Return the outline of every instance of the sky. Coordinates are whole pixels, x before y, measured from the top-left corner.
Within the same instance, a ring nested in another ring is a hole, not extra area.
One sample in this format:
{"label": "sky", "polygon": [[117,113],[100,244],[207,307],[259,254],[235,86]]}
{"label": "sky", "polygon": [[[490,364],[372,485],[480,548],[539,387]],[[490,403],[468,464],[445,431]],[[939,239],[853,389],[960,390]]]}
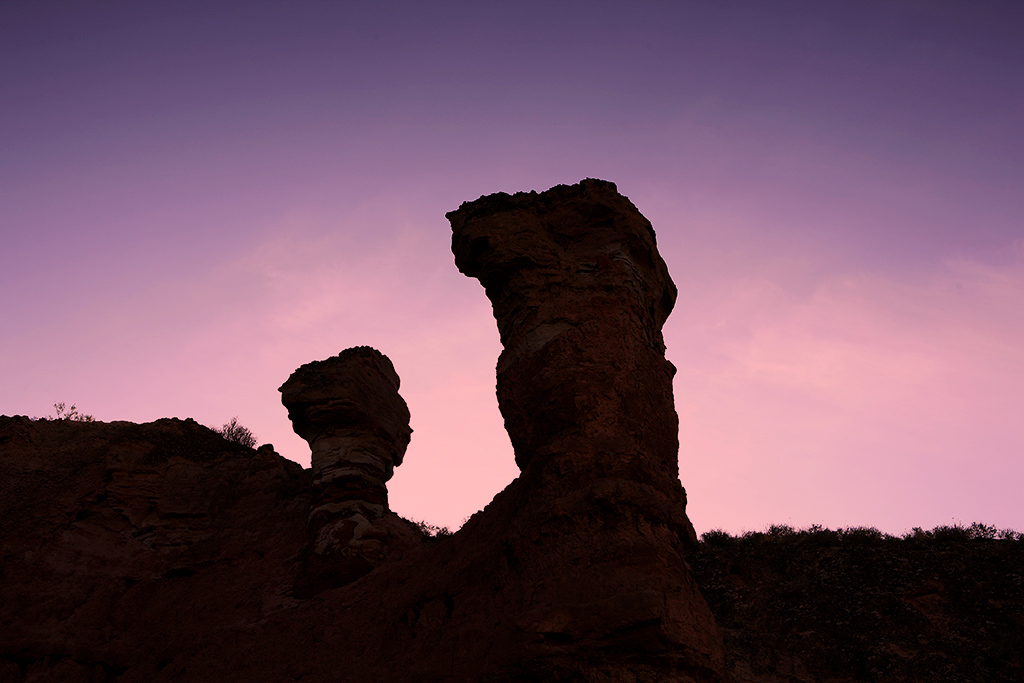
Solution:
{"label": "sky", "polygon": [[1024,5],[1013,2],[315,2],[11,2],[0,2],[0,414],[46,417],[60,400],[104,421],[188,417],[215,427],[234,417],[284,456],[309,466],[309,448],[291,429],[277,389],[297,366],[367,344],[391,357],[412,415],[412,443],[389,485],[391,508],[409,518],[456,528],[518,475],[494,395],[494,366],[501,347],[484,289],[454,268],[446,212],[488,193],[538,190],[591,177],[613,181],[652,223],[680,297],[664,329],[680,422],[680,475],[697,532],[762,530],[770,524],[876,527],[890,533],[957,523],[1024,529],[1024,120]]}

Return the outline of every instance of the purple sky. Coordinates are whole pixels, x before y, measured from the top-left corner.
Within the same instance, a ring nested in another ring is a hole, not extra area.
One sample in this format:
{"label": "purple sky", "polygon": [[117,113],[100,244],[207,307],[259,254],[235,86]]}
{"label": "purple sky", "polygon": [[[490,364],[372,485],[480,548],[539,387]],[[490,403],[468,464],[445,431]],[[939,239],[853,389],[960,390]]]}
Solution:
{"label": "purple sky", "polygon": [[309,448],[292,431],[276,389],[298,365],[365,343],[391,356],[416,430],[404,463],[390,483],[392,509],[408,517],[456,527],[518,474],[494,399],[494,365],[501,346],[483,289],[454,267],[445,212],[486,193],[537,190],[590,177],[612,180],[653,223],[680,298],[665,331],[680,417],[680,471],[696,529],[759,530],[771,523],[875,526],[890,533],[957,522],[1024,528],[1024,39],[1024,5],[1018,2],[533,3],[121,2],[55,3],[0,2],[0,413],[45,416],[64,400],[105,421],[189,417],[216,427],[234,416],[284,455],[308,466]]}

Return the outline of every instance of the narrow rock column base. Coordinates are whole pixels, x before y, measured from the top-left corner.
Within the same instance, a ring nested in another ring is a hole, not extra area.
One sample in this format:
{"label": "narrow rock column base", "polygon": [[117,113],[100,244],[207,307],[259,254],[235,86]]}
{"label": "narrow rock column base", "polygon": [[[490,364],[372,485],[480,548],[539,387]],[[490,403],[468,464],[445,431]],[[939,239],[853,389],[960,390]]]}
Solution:
{"label": "narrow rock column base", "polygon": [[292,374],[280,390],[294,430],[311,445],[314,495],[308,516],[307,543],[303,551],[301,572],[296,582],[296,596],[308,595],[351,582],[385,562],[388,558],[418,544],[418,529],[389,511],[386,484],[401,463],[411,435],[408,408],[398,392],[400,381],[388,357],[369,347],[353,347],[332,358],[303,365]]}

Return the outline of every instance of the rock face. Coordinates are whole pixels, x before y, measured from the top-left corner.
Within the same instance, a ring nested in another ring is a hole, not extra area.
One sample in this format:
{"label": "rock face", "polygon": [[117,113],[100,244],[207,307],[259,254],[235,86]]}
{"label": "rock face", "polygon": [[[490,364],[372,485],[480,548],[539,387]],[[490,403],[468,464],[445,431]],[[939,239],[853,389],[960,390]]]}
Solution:
{"label": "rock face", "polygon": [[420,542],[418,529],[389,511],[386,484],[401,463],[410,439],[409,410],[398,392],[400,380],[389,358],[369,347],[354,347],[326,360],[309,363],[296,370],[279,390],[296,432],[311,445],[314,498],[307,522],[308,543],[304,551],[304,568],[297,582],[300,595],[308,595],[352,581],[383,563],[389,554],[407,550]]}
{"label": "rock face", "polygon": [[408,413],[398,393],[399,379],[387,358],[365,346],[299,369],[281,389],[294,425],[313,450],[313,472],[304,471],[267,448],[245,449],[190,421],[165,420],[146,425],[0,419],[0,683],[49,680],[130,683],[137,681],[388,681],[392,683],[549,681],[718,683],[728,680],[721,637],[685,561],[695,541],[676,467],[676,418],[660,329],[676,297],[649,224],[610,182],[588,181],[539,194],[491,195],[450,213],[456,263],[486,286],[505,346],[498,367],[498,398],[522,473],[456,533],[433,545],[388,509],[385,485],[409,441]]}
{"label": "rock face", "polygon": [[[160,420],[149,424],[49,421],[0,416],[0,683],[124,683],[196,681],[429,682],[454,681],[715,681],[715,674],[686,675],[670,666],[675,651],[659,632],[664,622],[637,618],[660,610],[659,594],[637,578],[662,573],[676,558],[662,545],[640,542],[627,490],[559,499],[515,482],[452,537],[388,561],[354,582],[302,599],[292,591],[307,538],[304,527],[314,498],[311,474],[264,446],[256,451],[233,444],[191,420]],[[690,557],[726,634],[733,677],[750,683],[978,681],[1009,683],[1023,680],[1024,540],[972,539],[930,542],[821,531],[706,541]],[[583,514],[614,527],[619,509],[618,536],[583,535],[593,519],[568,519],[573,502]],[[604,593],[587,596],[587,575],[603,570]]]}
{"label": "rock face", "polygon": [[[526,498],[514,512],[514,529],[542,529],[546,532],[526,549],[530,564],[548,568],[530,607],[524,611],[524,626],[550,639],[605,652],[606,665],[622,677],[637,676],[655,665],[662,680],[713,680],[722,677],[724,650],[712,617],[683,559],[697,539],[685,514],[685,494],[677,478],[678,422],[672,395],[673,366],[666,360],[661,328],[675,301],[676,291],[657,249],[652,225],[608,182],[588,179],[575,186],[559,186],[543,193],[495,194],[464,205],[447,215],[453,227],[452,249],[461,272],[479,279],[491,301],[504,348],[497,365],[497,398],[523,475],[510,488]],[[639,647],[643,652],[643,667],[631,662]],[[630,652],[618,660],[613,653]]]}
{"label": "rock face", "polygon": [[479,279],[491,301],[504,349],[497,364],[497,397],[521,470],[540,460],[538,467],[551,467],[561,476],[580,474],[589,478],[609,476],[668,486],[677,478],[678,424],[671,390],[675,368],[666,360],[662,327],[676,300],[676,289],[657,250],[652,226],[612,183],[587,179],[576,186],[559,186],[543,193],[496,194],[468,203],[447,215],[453,227],[452,249],[460,272]]}
{"label": "rock face", "polygon": [[24,417],[0,417],[0,682],[43,681],[78,683],[108,681],[207,680],[192,664],[212,654],[224,638],[297,603],[291,596],[294,558],[302,547],[310,486],[310,474],[265,446],[255,451],[227,441],[192,420],[166,419],[147,424],[55,421],[32,421]]}

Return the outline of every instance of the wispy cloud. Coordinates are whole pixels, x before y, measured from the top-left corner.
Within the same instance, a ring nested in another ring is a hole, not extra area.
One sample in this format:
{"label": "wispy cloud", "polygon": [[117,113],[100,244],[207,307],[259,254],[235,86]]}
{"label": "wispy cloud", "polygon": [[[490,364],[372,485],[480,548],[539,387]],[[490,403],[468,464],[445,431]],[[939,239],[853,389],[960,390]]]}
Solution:
{"label": "wispy cloud", "polygon": [[[1024,261],[995,265],[968,259],[947,262],[931,272],[913,276],[854,271],[819,277],[809,292],[782,286],[769,275],[722,282],[669,326],[670,350],[680,368],[676,386],[682,424],[683,482],[691,488],[692,513],[699,523],[736,529],[747,519],[767,516],[781,521],[874,524],[897,531],[904,525],[950,522],[950,514],[974,515],[1009,525],[1017,520],[1007,478],[1024,476],[1024,431],[1018,413],[1024,399]],[[869,514],[863,514],[865,499],[879,498]],[[998,480],[988,469],[1001,468]]]}

